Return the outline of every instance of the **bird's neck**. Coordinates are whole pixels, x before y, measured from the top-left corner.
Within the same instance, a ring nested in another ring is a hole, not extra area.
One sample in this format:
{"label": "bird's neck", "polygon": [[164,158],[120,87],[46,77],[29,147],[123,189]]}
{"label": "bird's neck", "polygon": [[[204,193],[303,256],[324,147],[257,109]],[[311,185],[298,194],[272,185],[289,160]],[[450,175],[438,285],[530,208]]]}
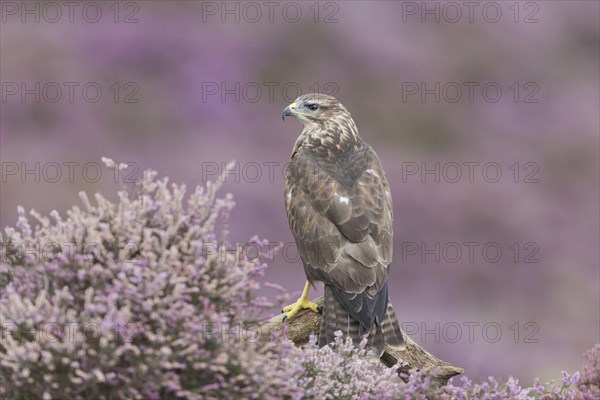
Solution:
{"label": "bird's neck", "polygon": [[306,126],[301,135],[306,140],[306,144],[312,147],[335,147],[339,152],[352,151],[358,147],[361,141],[356,125],[352,119],[348,118],[343,120],[329,120],[321,124],[317,124],[310,126]]}

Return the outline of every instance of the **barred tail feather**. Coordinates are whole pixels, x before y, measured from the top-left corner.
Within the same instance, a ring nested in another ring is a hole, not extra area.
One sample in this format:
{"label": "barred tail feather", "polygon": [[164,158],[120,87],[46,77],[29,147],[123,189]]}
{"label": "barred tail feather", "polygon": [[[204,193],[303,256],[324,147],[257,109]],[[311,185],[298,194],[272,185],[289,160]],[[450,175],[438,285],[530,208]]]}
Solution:
{"label": "barred tail feather", "polygon": [[405,349],[405,343],[403,335],[399,325],[399,323],[391,303],[388,298],[386,314],[384,320],[382,324],[383,335],[385,344],[399,351]]}
{"label": "barred tail feather", "polygon": [[329,344],[335,340],[335,331],[341,331],[345,337],[350,337],[357,346],[366,336],[367,340],[366,349],[371,350],[379,357],[383,354],[385,344],[400,349],[404,347],[404,340],[393,308],[389,300],[384,320],[381,324],[374,323],[367,335],[363,336],[359,335],[360,327],[360,323],[351,316],[344,306],[342,302],[337,299],[329,285],[325,285],[325,300],[323,310],[323,316],[320,328],[319,339],[319,346],[323,346]]}

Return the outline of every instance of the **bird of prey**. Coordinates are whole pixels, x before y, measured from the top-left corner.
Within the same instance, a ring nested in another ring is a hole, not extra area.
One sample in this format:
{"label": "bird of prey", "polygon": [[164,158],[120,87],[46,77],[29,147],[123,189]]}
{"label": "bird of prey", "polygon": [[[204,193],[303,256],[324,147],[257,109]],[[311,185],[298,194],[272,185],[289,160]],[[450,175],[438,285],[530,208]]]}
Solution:
{"label": "bird of prey", "polygon": [[367,339],[367,349],[381,357],[385,344],[402,349],[404,341],[396,316],[388,297],[388,268],[392,260],[393,218],[390,188],[381,163],[375,151],[361,139],[354,121],[346,108],[334,97],[322,94],[307,94],[299,97],[283,111],[282,118],[293,116],[303,124],[303,130],[294,145],[285,180],[285,205],[289,222],[307,278],[303,292],[297,302],[282,309],[289,319],[302,309],[310,309],[318,313],[317,305],[309,300],[309,288],[315,282],[323,282],[325,286],[325,300],[319,338],[320,347],[333,342],[335,332],[340,330],[357,344],[363,339]]}

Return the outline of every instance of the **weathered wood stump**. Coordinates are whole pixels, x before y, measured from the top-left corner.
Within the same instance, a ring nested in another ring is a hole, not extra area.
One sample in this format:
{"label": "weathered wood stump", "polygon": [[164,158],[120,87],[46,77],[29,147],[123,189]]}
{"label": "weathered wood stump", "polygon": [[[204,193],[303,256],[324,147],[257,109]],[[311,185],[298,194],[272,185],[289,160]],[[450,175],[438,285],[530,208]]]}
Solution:
{"label": "weathered wood stump", "polygon": [[[403,332],[406,342],[405,349],[397,351],[386,346],[380,361],[389,367],[399,364],[399,371],[407,373],[410,369],[414,369],[431,372],[433,381],[441,385],[446,383],[451,377],[462,374],[464,370],[434,356],[411,339],[407,334]],[[309,310],[303,310],[290,320],[284,322],[285,313],[272,318],[261,327],[261,335],[266,336],[280,336],[286,334],[288,339],[292,340],[296,346],[301,346],[307,343],[311,334],[318,335],[321,321],[321,315]],[[313,301],[322,307],[325,298],[321,297]]]}

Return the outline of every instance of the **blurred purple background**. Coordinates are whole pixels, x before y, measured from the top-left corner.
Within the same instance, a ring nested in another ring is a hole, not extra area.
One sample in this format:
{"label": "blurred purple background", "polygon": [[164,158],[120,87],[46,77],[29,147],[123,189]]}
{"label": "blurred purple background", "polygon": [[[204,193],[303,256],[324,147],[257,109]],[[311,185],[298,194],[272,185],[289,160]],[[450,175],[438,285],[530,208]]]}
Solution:
{"label": "blurred purple background", "polygon": [[[284,212],[282,175],[293,144],[302,127],[295,121],[281,121],[281,110],[299,94],[317,90],[334,95],[352,112],[363,138],[376,149],[386,169],[393,192],[395,217],[395,259],[390,278],[391,297],[406,331],[436,355],[464,368],[470,378],[514,375],[529,385],[534,376],[560,380],[560,369],[579,369],[584,351],[600,340],[599,255],[599,2],[474,2],[471,10],[461,2],[298,2],[294,3],[182,2],[82,2],[71,10],[62,3],[2,2],[0,78],[2,82],[1,145],[2,175],[0,217],[2,227],[16,224],[16,205],[46,213],[54,209],[63,212],[78,201],[77,192],[101,192],[114,199],[116,190],[148,168],[191,186],[216,178],[226,162],[237,159],[237,174],[228,174],[224,191],[233,193],[238,205],[229,222],[232,240],[242,243],[252,235],[286,243],[293,242]],[[304,272],[292,248],[286,257],[277,252],[265,279],[282,285],[296,296],[303,284]],[[117,177],[99,162],[102,155],[134,165]]]}

